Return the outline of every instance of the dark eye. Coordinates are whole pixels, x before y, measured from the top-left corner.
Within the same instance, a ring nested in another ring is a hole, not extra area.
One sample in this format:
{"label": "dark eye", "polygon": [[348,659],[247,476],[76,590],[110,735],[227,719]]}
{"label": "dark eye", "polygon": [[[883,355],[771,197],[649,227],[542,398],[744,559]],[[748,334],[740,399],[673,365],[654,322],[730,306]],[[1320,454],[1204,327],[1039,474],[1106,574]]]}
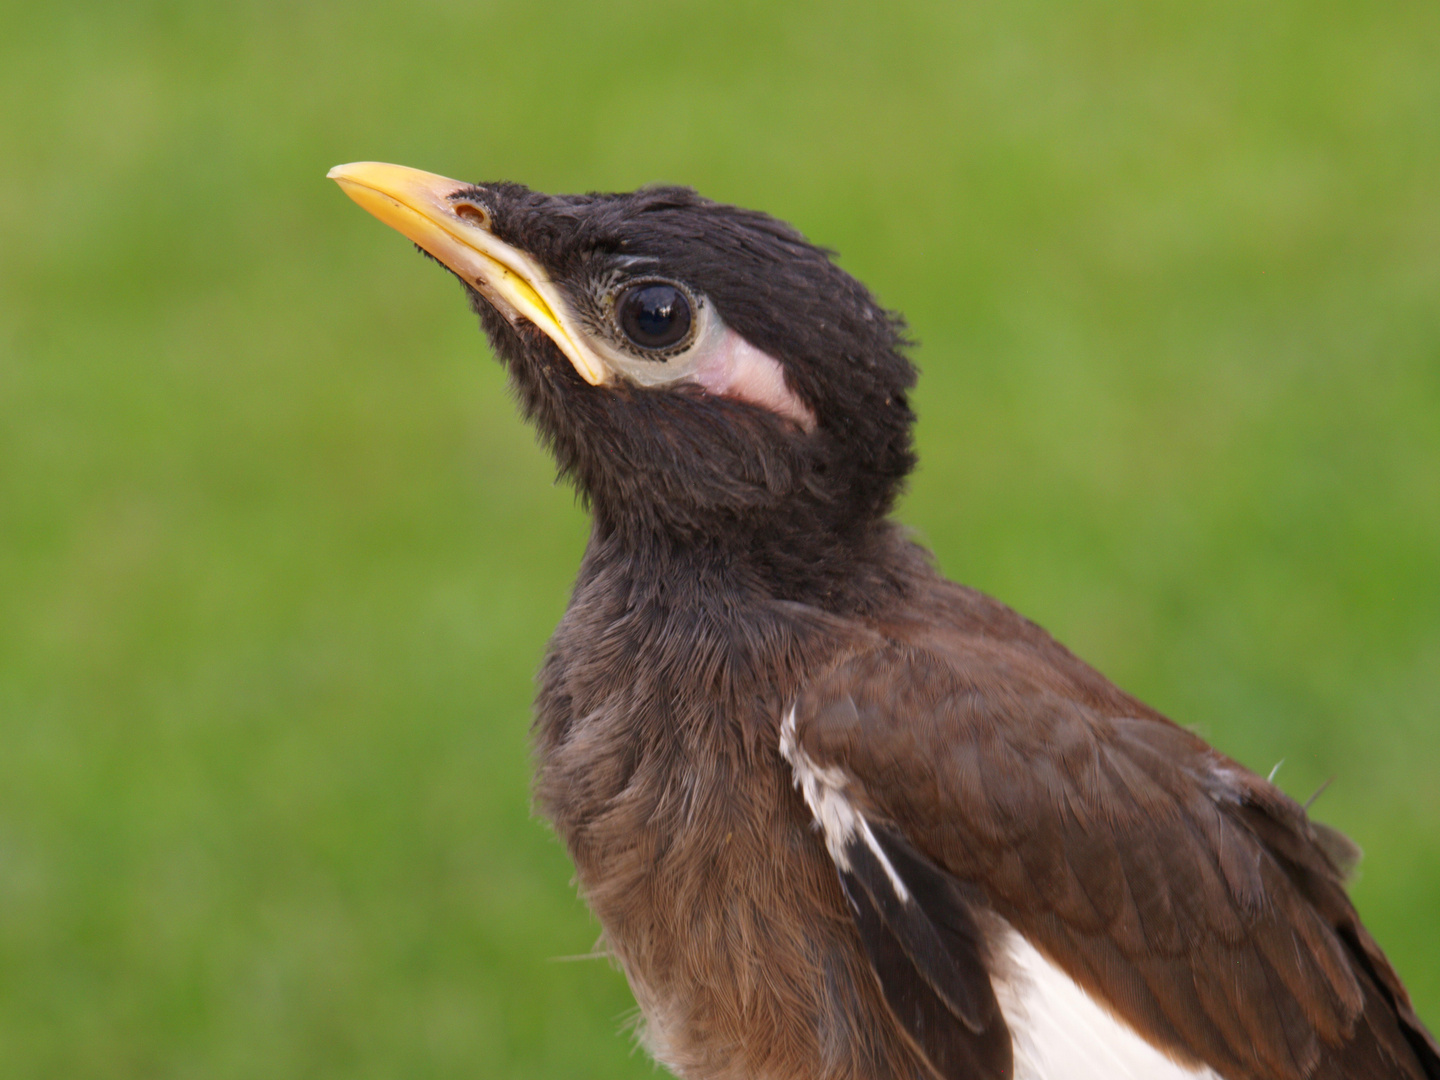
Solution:
{"label": "dark eye", "polygon": [[692,319],[690,303],[685,294],[674,285],[661,282],[647,282],[630,287],[620,297],[617,304],[618,323],[625,335],[635,345],[646,350],[658,350],[670,347],[682,341],[690,330]]}

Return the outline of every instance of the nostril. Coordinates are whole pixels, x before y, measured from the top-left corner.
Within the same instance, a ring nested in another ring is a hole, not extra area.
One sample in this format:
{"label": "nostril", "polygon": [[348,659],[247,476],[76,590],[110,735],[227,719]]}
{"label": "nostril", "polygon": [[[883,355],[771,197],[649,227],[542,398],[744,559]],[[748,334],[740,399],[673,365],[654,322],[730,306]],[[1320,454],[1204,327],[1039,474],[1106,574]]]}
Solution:
{"label": "nostril", "polygon": [[454,213],[459,217],[483,228],[489,229],[491,225],[491,215],[487,209],[473,202],[462,201],[454,203]]}

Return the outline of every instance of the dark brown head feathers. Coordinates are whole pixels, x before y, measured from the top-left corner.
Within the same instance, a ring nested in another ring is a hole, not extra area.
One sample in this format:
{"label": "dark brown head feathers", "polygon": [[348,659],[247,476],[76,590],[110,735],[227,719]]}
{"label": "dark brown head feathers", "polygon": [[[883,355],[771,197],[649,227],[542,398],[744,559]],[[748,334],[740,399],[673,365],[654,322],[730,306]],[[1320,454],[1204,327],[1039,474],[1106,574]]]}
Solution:
{"label": "dark brown head feathers", "polygon": [[657,389],[620,385],[597,394],[580,379],[546,336],[508,322],[472,288],[472,302],[512,378],[521,405],[594,512],[598,528],[660,543],[699,544],[754,556],[769,552],[774,562],[755,561],[785,591],[801,594],[818,571],[831,578],[845,575],[833,537],[861,538],[887,513],[914,463],[909,395],[917,374],[906,356],[902,321],[793,228],[767,215],[712,202],[685,188],[651,188],[628,194],[547,196],[513,184],[487,184],[469,190],[492,210],[495,235],[531,253],[579,307],[627,278],[662,277],[682,282],[715,308],[726,326],[781,365],[788,388],[815,414],[816,429],[808,433],[761,407],[685,386]]}

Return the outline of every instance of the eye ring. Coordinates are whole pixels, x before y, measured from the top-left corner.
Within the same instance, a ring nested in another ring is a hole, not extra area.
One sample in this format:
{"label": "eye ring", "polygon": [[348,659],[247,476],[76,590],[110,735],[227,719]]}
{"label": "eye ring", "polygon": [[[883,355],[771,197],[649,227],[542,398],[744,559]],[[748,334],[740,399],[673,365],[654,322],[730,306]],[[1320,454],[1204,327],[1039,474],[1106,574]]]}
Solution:
{"label": "eye ring", "polygon": [[691,342],[696,322],[696,304],[686,289],[677,282],[664,279],[644,279],[628,283],[616,294],[613,306],[614,322],[628,345],[647,360],[664,361]]}

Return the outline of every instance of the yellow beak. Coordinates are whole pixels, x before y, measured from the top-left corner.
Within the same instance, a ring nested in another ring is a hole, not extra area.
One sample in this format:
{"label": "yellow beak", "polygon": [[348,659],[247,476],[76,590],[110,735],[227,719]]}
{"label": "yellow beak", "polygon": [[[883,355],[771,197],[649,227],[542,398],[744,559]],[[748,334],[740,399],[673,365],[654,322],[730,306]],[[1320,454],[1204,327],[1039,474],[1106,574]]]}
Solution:
{"label": "yellow beak", "polygon": [[484,217],[472,203],[453,203],[450,197],[471,186],[459,181],[402,166],[375,162],[360,162],[337,166],[327,173],[357,204],[417,244],[474,287],[511,321],[528,320],[550,337],[582,377],[593,386],[606,382],[608,371],[579,328],[563,295],[538,263],[527,254],[493,236]]}

